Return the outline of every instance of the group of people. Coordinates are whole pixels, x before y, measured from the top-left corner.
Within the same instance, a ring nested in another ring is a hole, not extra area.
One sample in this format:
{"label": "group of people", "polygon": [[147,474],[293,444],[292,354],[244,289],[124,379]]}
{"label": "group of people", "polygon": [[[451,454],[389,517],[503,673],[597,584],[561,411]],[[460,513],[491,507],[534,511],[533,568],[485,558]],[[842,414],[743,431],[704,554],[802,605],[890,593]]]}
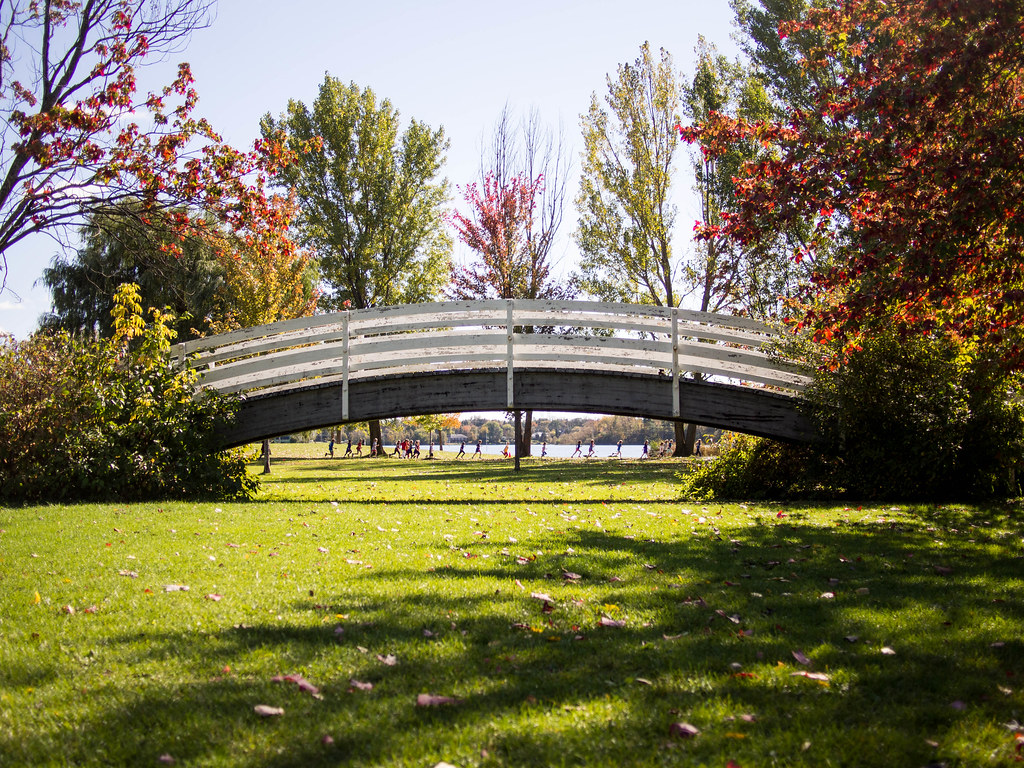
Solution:
{"label": "group of people", "polygon": [[[390,456],[404,458],[421,458],[421,444],[419,440],[411,441],[406,439],[396,443]],[[593,458],[597,456],[595,440],[591,438],[587,454],[583,454],[583,440],[578,440],[574,451],[570,458]],[[660,443],[656,458],[662,458],[673,455],[676,441],[669,439]],[[364,441],[359,439],[353,452],[353,442],[350,436],[343,457],[362,456]],[[616,448],[608,457],[622,458],[622,439],[616,442]],[[650,441],[645,439],[640,459],[650,458]],[[482,454],[482,441],[477,439],[472,458],[480,458]],[[335,441],[332,436],[325,455],[334,459]],[[375,437],[370,448],[369,457],[378,456],[378,442]],[[461,460],[466,454],[466,442],[461,442],[456,458]],[[503,458],[509,458],[513,455],[510,449],[510,442],[506,441],[502,453]],[[702,456],[702,442],[699,438],[695,443],[694,456]],[[545,458],[548,454],[546,440],[541,445],[541,457]],[[427,459],[434,459],[434,445],[431,439]],[[379,454],[384,455],[383,446]]]}
{"label": "group of people", "polygon": [[[364,440],[359,438],[353,450],[353,442],[350,436],[347,441],[347,446],[342,458],[357,456],[362,457],[363,454]],[[332,437],[329,442],[327,451],[324,455],[334,459],[335,447],[336,443],[335,439]],[[378,453],[378,442],[375,437],[370,448],[369,457],[375,457]]]}

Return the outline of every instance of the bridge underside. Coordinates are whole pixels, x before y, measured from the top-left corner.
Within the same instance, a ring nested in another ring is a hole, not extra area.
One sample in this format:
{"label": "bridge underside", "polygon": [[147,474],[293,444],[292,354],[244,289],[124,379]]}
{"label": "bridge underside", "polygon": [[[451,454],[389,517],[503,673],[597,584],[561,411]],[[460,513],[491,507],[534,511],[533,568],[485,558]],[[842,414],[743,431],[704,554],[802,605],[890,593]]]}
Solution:
{"label": "bridge underside", "polygon": [[[623,373],[515,369],[514,400],[517,409],[618,415],[680,421],[795,442],[813,441],[813,429],[794,398],[759,389],[687,380],[680,381],[680,415],[674,418],[671,384],[669,377]],[[349,422],[429,414],[508,410],[505,370],[412,374],[350,381],[349,386]],[[251,395],[243,400],[234,426],[222,435],[224,448],[274,437],[342,423],[342,384],[331,382],[271,393]]]}

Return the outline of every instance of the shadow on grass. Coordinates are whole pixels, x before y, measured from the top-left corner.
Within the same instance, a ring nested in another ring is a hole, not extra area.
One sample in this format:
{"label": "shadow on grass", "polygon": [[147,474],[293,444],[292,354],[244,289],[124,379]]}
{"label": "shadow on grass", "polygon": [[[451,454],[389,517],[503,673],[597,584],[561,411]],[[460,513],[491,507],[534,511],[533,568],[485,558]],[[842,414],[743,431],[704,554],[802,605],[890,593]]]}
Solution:
{"label": "shadow on grass", "polygon": [[[110,638],[110,646],[147,649],[136,660],[138,688],[103,704],[79,726],[63,761],[151,765],[166,751],[182,762],[277,766],[409,764],[564,765],[714,764],[861,765],[986,764],[989,756],[1010,760],[1011,736],[992,725],[1018,718],[1024,704],[1017,688],[1024,671],[1021,588],[1022,558],[976,520],[937,510],[931,525],[903,526],[874,522],[825,527],[798,521],[752,525],[724,540],[709,529],[689,539],[638,540],[619,533],[580,531],[569,542],[575,554],[530,558],[503,554],[499,542],[473,541],[459,566],[381,570],[346,582],[345,592],[297,601],[294,608],[316,620],[299,626],[264,622],[221,629],[198,638],[188,631]],[[144,672],[165,659],[209,673],[188,684],[161,684]],[[319,701],[269,676],[301,671],[322,689]],[[692,721],[703,733],[685,744],[668,736],[671,723]],[[461,704],[417,708],[415,695],[425,692],[459,697]],[[286,717],[260,720],[252,712],[260,702],[285,707]],[[555,599],[549,613],[530,591],[548,592]],[[373,691],[353,690],[352,679],[373,683]],[[344,606],[352,610],[352,621],[334,618]],[[390,667],[378,658],[393,652],[399,663]],[[625,625],[599,626],[602,615]],[[38,752],[55,734],[39,733],[40,741]],[[543,536],[529,544],[546,550]]]}
{"label": "shadow on grass", "polygon": [[[371,468],[373,462],[353,460],[314,460],[306,459],[284,460],[289,462],[287,478],[272,476],[261,478],[270,488],[277,482],[304,484],[343,480],[348,476],[366,486],[373,482],[399,483],[414,487],[443,479],[455,483],[500,483],[507,486],[528,488],[539,483],[565,483],[610,487],[672,478],[686,467],[686,460],[614,460],[586,461],[562,459],[551,460],[531,458],[523,460],[523,469],[517,473],[509,460],[449,460],[433,461],[389,460],[382,466],[379,474],[368,473],[368,464]],[[402,472],[396,473],[396,463]]]}

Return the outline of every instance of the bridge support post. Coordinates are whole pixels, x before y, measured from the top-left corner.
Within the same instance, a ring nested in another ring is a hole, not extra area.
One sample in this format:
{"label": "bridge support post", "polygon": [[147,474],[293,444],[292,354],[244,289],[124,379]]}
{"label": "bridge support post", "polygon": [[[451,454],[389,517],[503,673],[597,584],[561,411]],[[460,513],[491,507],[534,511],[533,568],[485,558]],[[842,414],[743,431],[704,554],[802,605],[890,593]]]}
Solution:
{"label": "bridge support post", "polygon": [[344,310],[342,317],[343,344],[342,355],[342,364],[343,368],[342,375],[342,422],[346,424],[349,420],[349,366],[350,360],[349,343],[350,339],[349,330],[349,320],[350,314],[348,310]]}
{"label": "bridge support post", "polygon": [[678,308],[673,307],[671,321],[672,345],[672,412],[674,418],[679,418],[681,412],[680,393],[679,370],[679,350],[678,327]]}
{"label": "bridge support post", "polygon": [[507,318],[506,322],[507,340],[506,362],[507,370],[506,378],[507,396],[507,405],[508,409],[514,409],[514,299],[507,299]]}

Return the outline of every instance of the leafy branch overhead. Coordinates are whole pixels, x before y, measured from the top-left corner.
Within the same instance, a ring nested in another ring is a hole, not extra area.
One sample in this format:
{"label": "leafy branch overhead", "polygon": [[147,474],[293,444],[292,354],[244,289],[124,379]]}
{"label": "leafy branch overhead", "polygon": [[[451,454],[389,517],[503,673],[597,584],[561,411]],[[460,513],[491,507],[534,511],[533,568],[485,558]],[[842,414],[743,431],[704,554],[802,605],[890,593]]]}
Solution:
{"label": "leafy branch overhead", "polygon": [[286,222],[264,192],[267,177],[277,173],[290,156],[274,138],[257,141],[249,152],[229,147],[206,120],[195,115],[198,97],[188,63],[181,63],[171,83],[151,93],[138,93],[138,69],[180,51],[192,31],[207,24],[213,5],[212,0],[175,0],[158,6],[145,0],[36,1],[17,0],[0,7],[0,235],[0,286],[7,281],[7,249],[30,235],[43,231],[65,244],[71,232],[96,214],[122,213],[139,227],[169,234],[164,247],[176,254],[178,237],[205,236],[224,224],[250,242],[271,237],[285,241]]}

